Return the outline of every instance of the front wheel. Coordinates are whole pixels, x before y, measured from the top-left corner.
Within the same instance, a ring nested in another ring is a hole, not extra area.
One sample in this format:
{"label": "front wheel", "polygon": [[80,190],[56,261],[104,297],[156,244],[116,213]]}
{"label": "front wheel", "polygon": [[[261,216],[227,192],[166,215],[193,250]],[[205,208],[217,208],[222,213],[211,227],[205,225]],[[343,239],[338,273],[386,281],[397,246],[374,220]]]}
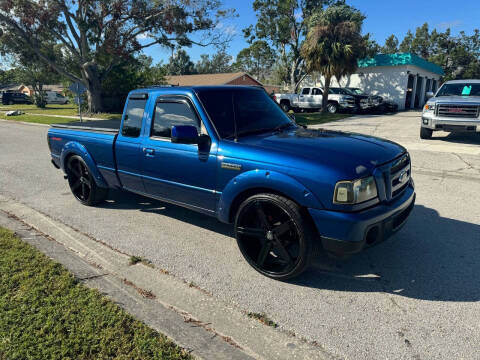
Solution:
{"label": "front wheel", "polygon": [[66,168],[69,185],[74,197],[80,202],[85,205],[92,206],[103,201],[106,197],[108,190],[97,186],[93,177],[86,164],[82,158],[77,155],[73,155],[68,159]]}
{"label": "front wheel", "polygon": [[432,130],[427,128],[421,127],[420,132],[420,138],[423,139],[431,139],[433,131]]}
{"label": "front wheel", "polygon": [[335,103],[329,103],[327,106],[327,111],[332,114],[333,114],[337,113],[338,109],[338,105]]}
{"label": "front wheel", "polygon": [[249,264],[260,273],[271,278],[279,280],[286,280],[299,275],[308,267],[314,255],[315,244],[319,242],[316,238],[316,233],[309,221],[302,216],[300,207],[294,202],[281,196],[270,194],[259,194],[246,199],[240,206],[235,219],[235,234],[240,251]]}

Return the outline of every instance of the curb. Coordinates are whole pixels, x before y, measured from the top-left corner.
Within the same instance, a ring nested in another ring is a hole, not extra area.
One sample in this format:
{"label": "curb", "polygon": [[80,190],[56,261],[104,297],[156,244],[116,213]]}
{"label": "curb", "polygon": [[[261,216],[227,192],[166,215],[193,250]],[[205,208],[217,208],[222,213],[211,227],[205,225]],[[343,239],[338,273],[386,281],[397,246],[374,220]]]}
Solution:
{"label": "curb", "polygon": [[[129,255],[120,253],[97,240],[80,232],[22,204],[0,195],[0,211],[22,221],[57,243],[76,257],[104,272],[117,284],[121,283],[142,294],[148,294],[149,305],[157,310],[152,313],[139,306],[128,311],[139,317],[148,325],[171,338],[179,345],[193,350],[193,354],[208,359],[218,358],[218,352],[207,352],[210,341],[204,341],[193,339],[181,331],[173,332],[184,325],[200,330],[210,339],[216,339],[229,349],[228,356],[223,355],[219,358],[240,359],[246,358],[265,359],[331,359],[338,358],[317,345],[311,344],[284,332],[265,325],[256,320],[247,317],[244,310],[220,300],[198,288],[192,286],[160,269],[141,264],[129,265]],[[158,316],[166,311],[177,316],[177,322],[173,324],[165,324]],[[126,300],[121,296],[119,302],[123,304]],[[192,340],[196,340],[196,345],[192,345]],[[54,257],[55,253],[48,256]]]}

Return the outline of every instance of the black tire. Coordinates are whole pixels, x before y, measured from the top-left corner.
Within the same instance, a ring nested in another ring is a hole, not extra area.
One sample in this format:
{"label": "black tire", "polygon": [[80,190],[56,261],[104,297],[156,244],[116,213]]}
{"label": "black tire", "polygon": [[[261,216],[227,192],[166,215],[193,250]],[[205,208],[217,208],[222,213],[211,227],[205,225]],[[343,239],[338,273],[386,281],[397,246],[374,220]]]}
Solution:
{"label": "black tire", "polygon": [[334,114],[338,112],[338,104],[333,102],[331,102],[327,104],[327,111],[332,114]]}
{"label": "black tire", "polygon": [[283,111],[287,113],[288,113],[291,108],[289,103],[287,101],[283,101],[280,105]]}
{"label": "black tire", "polygon": [[266,276],[278,280],[287,280],[299,275],[307,269],[316,253],[320,243],[317,233],[309,218],[303,216],[299,205],[292,201],[281,196],[267,193],[251,196],[240,205],[235,218],[235,234],[239,248],[247,262],[256,270]]}
{"label": "black tire", "polygon": [[108,189],[98,187],[88,167],[82,158],[78,155],[74,155],[69,157],[66,163],[66,169],[68,182],[73,195],[81,203],[88,206],[92,206],[104,201],[108,193]]}
{"label": "black tire", "polygon": [[423,139],[431,139],[433,131],[432,130],[427,128],[421,127],[420,130],[420,138]]}

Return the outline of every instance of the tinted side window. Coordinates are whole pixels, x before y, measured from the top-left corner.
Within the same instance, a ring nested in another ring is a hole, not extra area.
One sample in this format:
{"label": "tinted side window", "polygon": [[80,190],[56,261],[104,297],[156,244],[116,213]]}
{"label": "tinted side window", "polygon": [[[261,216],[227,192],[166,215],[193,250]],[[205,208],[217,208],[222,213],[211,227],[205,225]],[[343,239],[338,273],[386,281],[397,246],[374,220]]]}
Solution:
{"label": "tinted side window", "polygon": [[304,88],[302,91],[302,95],[308,95],[310,91],[310,88]]}
{"label": "tinted side window", "polygon": [[195,126],[199,132],[199,122],[192,108],[186,102],[158,102],[155,107],[155,113],[152,127],[151,136],[167,137],[171,138],[171,127],[178,125],[186,125]]}
{"label": "tinted side window", "polygon": [[313,88],[312,91],[312,95],[322,95],[322,91],[321,90],[317,88]]}
{"label": "tinted side window", "polygon": [[145,99],[129,99],[128,102],[125,116],[122,129],[122,135],[130,137],[138,137],[140,134],[146,101]]}

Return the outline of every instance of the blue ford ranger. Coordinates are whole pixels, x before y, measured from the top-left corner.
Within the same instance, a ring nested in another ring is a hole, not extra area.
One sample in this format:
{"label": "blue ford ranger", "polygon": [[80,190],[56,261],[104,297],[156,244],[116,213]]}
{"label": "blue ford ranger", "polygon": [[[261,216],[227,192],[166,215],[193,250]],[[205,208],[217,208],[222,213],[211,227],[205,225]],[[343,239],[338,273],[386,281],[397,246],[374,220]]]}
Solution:
{"label": "blue ford ranger", "polygon": [[235,86],[198,87],[157,87],[132,91],[128,97],[119,129],[100,121],[91,124],[54,125],[47,134],[53,164],[64,171],[73,194],[82,204],[93,205],[105,199],[108,189],[120,189],[186,207],[217,218],[222,222],[233,223],[238,245],[247,262],[263,275],[282,280],[294,277],[306,269],[319,249],[336,256],[350,255],[387,238],[404,224],[414,205],[415,195],[409,155],[402,146],[386,140],[358,134],[309,129],[299,126],[260,88]]}

